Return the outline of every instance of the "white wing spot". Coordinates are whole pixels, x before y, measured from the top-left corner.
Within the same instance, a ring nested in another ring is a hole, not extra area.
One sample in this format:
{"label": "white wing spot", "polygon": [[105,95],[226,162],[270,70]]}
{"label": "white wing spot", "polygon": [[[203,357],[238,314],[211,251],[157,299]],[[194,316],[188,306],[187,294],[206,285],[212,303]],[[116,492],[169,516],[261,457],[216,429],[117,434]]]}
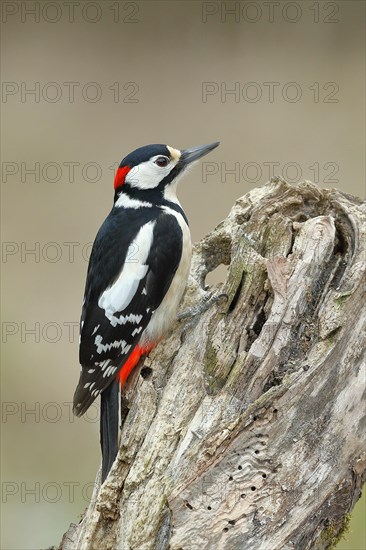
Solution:
{"label": "white wing spot", "polygon": [[100,325],[101,324],[97,325],[94,329],[92,333],[93,336],[98,329],[99,329]]}
{"label": "white wing spot", "polygon": [[101,353],[109,351],[113,348],[121,348],[121,352],[122,354],[126,352],[127,342],[123,339],[119,341],[116,340],[113,342],[105,344],[102,343],[102,336],[98,334],[95,338],[95,344],[97,347],[97,353],[101,354]]}
{"label": "white wing spot", "polygon": [[108,359],[101,362],[95,364],[99,366],[103,369],[101,370],[104,371],[107,367],[110,362],[110,359]]}
{"label": "white wing spot", "polygon": [[110,366],[109,366],[107,370],[104,372],[103,377],[109,376],[114,374],[114,373],[117,369],[117,367],[115,367],[112,365]]}
{"label": "white wing spot", "polygon": [[142,326],[139,327],[133,330],[135,331],[132,332],[132,336],[135,336],[135,334],[139,334],[141,332],[142,328]]}
{"label": "white wing spot", "polygon": [[135,324],[137,324],[141,321],[142,317],[142,315],[136,315],[132,313],[130,314],[125,316],[121,315],[119,318],[115,317],[114,316],[110,323],[114,326],[118,325],[116,324],[123,325],[121,324],[125,325],[128,322]]}

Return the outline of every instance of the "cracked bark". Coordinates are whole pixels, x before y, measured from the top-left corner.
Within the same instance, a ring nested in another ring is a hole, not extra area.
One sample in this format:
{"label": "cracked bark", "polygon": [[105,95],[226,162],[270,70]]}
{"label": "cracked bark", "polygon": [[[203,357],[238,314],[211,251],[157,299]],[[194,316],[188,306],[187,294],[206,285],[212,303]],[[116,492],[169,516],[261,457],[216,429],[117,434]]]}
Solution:
{"label": "cracked bark", "polygon": [[[178,322],[170,337],[160,344],[145,362],[145,379],[135,370],[126,389],[126,410],[119,455],[102,490],[97,479],[93,498],[80,524],[70,526],[59,548],[65,550],[113,549],[130,550],[256,550],[330,548],[360,494],[366,471],[364,357],[366,345],[363,287],[365,280],[365,205],[360,199],[335,190],[323,190],[307,181],[293,187],[278,178],[238,199],[226,220],[195,246],[191,274],[183,308],[191,306],[214,290],[228,294],[227,303],[212,306],[187,330]],[[229,266],[225,283],[209,289],[205,288],[205,276],[221,264]]]}

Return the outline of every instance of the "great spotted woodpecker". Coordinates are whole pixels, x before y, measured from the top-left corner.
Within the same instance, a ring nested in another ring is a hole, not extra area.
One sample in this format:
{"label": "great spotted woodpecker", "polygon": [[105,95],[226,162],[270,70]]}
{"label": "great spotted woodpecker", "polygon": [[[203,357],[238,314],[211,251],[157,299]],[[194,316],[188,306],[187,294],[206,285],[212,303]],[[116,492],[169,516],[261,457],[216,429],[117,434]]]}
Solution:
{"label": "great spotted woodpecker", "polygon": [[101,418],[102,482],[105,480],[118,452],[119,391],[142,356],[154,348],[171,326],[176,317],[177,309],[185,289],[189,273],[191,256],[191,241],[187,218],[176,196],[177,181],[187,167],[220,144],[216,142],[211,144],[180,151],[166,145],[156,144],[142,147],[131,153],[122,160],[116,173],[114,184],[115,191],[113,208],[99,230],[93,245],[89,263],[80,326],[80,354],[81,373],[74,397],[74,414],[82,416],[96,398],[101,393]]}

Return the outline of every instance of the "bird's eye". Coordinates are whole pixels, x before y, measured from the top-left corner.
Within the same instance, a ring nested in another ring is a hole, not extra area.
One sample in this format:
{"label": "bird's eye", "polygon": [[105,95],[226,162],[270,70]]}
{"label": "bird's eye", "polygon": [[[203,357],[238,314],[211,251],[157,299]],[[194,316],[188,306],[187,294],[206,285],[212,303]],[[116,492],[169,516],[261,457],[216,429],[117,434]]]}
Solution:
{"label": "bird's eye", "polygon": [[166,167],[168,165],[169,161],[170,160],[166,157],[161,156],[156,159],[155,162],[159,167]]}

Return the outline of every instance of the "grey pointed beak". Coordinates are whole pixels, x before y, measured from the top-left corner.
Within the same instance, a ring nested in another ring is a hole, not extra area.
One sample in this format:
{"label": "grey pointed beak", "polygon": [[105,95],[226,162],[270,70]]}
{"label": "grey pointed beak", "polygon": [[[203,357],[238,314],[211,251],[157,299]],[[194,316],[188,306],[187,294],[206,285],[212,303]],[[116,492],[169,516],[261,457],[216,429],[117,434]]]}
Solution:
{"label": "grey pointed beak", "polygon": [[195,147],[187,149],[181,151],[180,163],[181,163],[185,166],[199,159],[217,147],[221,143],[217,141],[209,144]]}

